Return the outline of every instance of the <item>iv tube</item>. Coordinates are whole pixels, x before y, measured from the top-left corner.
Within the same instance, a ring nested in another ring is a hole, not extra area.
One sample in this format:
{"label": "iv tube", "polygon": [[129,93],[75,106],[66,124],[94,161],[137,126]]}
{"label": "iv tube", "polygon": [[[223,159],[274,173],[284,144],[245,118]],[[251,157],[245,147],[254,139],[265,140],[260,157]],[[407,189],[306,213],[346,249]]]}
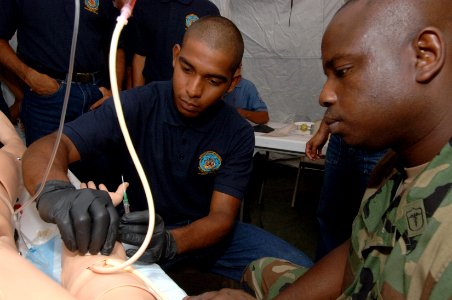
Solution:
{"label": "iv tube", "polygon": [[148,205],[149,219],[148,229],[143,243],[134,255],[121,264],[111,267],[107,267],[91,266],[90,269],[97,273],[112,273],[123,269],[135,262],[143,254],[150,242],[154,227],[155,220],[153,199],[148,181],[131,140],[124,117],[119,95],[116,73],[116,51],[120,33],[123,28],[127,23],[127,19],[131,14],[135,1],[132,0],[121,9],[121,14],[117,19],[117,24],[113,33],[110,49],[109,64],[111,88],[116,111],[121,130],[123,134],[126,144],[142,183],[146,196]]}
{"label": "iv tube", "polygon": [[[75,57],[76,45],[78,33],[79,26],[80,12],[80,1],[75,0],[75,5],[74,28],[72,38],[72,42],[71,46],[68,73],[66,81],[67,85],[66,86],[63,104],[57,136],[52,152],[51,156],[43,177],[41,183],[45,183],[50,172],[51,166],[52,166],[61,140],[62,134],[69,97],[71,88]],[[27,200],[20,208],[16,209],[15,214],[19,213],[26,207],[32,203],[40,194],[44,188],[44,184],[41,184],[38,190],[31,199]],[[17,232],[20,232],[19,228]]]}

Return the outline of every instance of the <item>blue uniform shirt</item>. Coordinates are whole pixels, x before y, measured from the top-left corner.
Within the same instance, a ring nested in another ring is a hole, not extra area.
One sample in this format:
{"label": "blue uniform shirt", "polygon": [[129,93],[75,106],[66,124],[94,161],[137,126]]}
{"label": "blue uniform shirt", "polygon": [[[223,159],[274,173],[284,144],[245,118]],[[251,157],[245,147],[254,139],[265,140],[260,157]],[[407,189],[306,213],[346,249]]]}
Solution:
{"label": "blue uniform shirt", "polygon": [[229,93],[224,97],[224,101],[229,104],[236,108],[246,109],[252,111],[268,111],[267,106],[261,98],[259,94],[255,85],[250,81],[244,78],[242,78],[234,90]]}
{"label": "blue uniform shirt", "polygon": [[[150,183],[157,213],[161,215],[167,224],[196,220],[207,215],[209,211],[212,194],[214,190],[242,199],[248,182],[252,166],[252,156],[254,148],[254,134],[251,126],[233,108],[220,100],[197,118],[189,122],[180,116],[173,102],[171,81],[151,83],[141,88],[125,91],[121,95],[126,122],[133,142]],[[94,156],[100,156],[113,149],[120,150],[125,148],[112,101],[107,101],[98,109],[83,115],[79,118],[65,125],[64,132],[74,143],[81,155],[82,160]],[[147,208],[140,181],[137,177],[128,153],[123,152],[114,162],[122,165],[125,180],[129,182],[128,197],[132,210],[142,210]]]}
{"label": "blue uniform shirt", "polygon": [[[10,40],[17,29],[18,47],[18,56],[24,60],[27,64],[38,69],[45,69],[64,74],[68,69],[74,22],[75,5],[73,0],[0,0],[0,39]],[[111,34],[116,22],[116,18],[119,14],[118,10],[114,8],[111,0],[80,0],[80,19],[75,59],[74,72],[85,72],[89,73],[102,71],[106,72],[107,64],[107,55],[109,48]]]}
{"label": "blue uniform shirt", "polygon": [[191,24],[202,16],[213,15],[220,15],[218,8],[208,0],[156,0],[152,1],[137,1],[134,11],[134,15],[132,23],[134,28],[133,46],[134,52],[142,56],[146,56],[146,60],[143,72],[146,82],[165,80],[170,80],[173,72],[172,61],[172,50],[174,45],[182,43],[183,36],[186,30]]}

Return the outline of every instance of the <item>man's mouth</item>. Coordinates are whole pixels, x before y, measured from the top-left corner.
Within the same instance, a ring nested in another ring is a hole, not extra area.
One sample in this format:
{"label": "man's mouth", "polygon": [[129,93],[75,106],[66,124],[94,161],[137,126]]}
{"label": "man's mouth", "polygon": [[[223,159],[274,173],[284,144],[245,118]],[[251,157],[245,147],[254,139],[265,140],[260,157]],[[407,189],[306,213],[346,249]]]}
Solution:
{"label": "man's mouth", "polygon": [[198,112],[199,110],[199,106],[189,101],[182,99],[180,99],[181,106],[182,106],[184,110],[192,112]]}
{"label": "man's mouth", "polygon": [[325,123],[329,126],[339,121],[338,120],[337,118],[330,117],[325,115],[324,119]]}
{"label": "man's mouth", "polygon": [[341,121],[339,117],[326,113],[323,120],[328,125],[330,133],[335,133],[337,132],[337,128],[340,122]]}

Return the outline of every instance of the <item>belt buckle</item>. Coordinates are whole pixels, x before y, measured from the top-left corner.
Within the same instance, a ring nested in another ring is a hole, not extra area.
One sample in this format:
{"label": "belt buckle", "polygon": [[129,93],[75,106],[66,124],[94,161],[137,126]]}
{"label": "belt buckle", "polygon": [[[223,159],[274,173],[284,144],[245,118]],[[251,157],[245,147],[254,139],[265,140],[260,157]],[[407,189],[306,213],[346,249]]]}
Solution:
{"label": "belt buckle", "polygon": [[94,81],[92,73],[76,73],[75,75],[75,79],[74,81],[82,83],[89,83]]}

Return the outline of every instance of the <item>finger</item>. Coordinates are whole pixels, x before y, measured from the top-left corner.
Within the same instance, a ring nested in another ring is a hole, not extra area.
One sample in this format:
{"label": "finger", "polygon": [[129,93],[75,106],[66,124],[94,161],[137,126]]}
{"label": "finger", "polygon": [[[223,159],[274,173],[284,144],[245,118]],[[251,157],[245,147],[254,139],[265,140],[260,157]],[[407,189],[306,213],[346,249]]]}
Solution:
{"label": "finger", "polygon": [[149,220],[149,213],[146,209],[145,211],[140,211],[132,212],[128,214],[123,215],[121,219],[121,223],[128,224],[148,224]]}
{"label": "finger", "polygon": [[314,151],[311,149],[307,149],[306,154],[307,157],[311,160],[315,160],[316,155],[315,151]]}
{"label": "finger", "polygon": [[321,158],[322,154],[322,149],[320,148],[318,149],[317,149],[316,153],[316,157],[317,159]]}
{"label": "finger", "polygon": [[116,210],[114,206],[108,204],[107,209],[109,216],[110,223],[109,224],[107,236],[104,244],[101,250],[101,254],[105,255],[109,255],[112,251],[114,247],[116,241],[118,229],[119,221],[119,217]]}
{"label": "finger", "polygon": [[80,185],[80,189],[84,189],[87,188],[87,184],[83,182],[81,182]]}
{"label": "finger", "polygon": [[101,86],[101,87],[98,88],[104,98],[107,94],[107,89],[106,88]]}
{"label": "finger", "polygon": [[120,223],[119,227],[122,233],[124,234],[143,235],[143,236],[147,233],[148,229],[148,224],[124,224]]}
{"label": "finger", "polygon": [[[157,261],[155,258],[155,256],[147,250],[140,256],[140,257],[138,260],[147,264],[149,264],[156,263]],[[125,252],[128,257],[131,257],[139,250],[135,249],[129,249]]]}
{"label": "finger", "polygon": [[134,233],[126,232],[123,231],[123,228],[120,228],[118,238],[121,242],[132,245],[139,246],[142,244],[145,238],[145,234],[138,234]]}
{"label": "finger", "polygon": [[[115,206],[119,205],[122,201],[124,197],[124,193],[127,188],[129,184],[126,182],[123,183],[125,184],[120,184],[115,192],[109,192],[109,194],[113,202],[114,207]],[[108,191],[104,185],[102,183],[100,186],[99,184],[99,188],[108,192]],[[103,185],[105,188],[104,190],[102,187]]]}
{"label": "finger", "polygon": [[102,97],[104,98],[102,98],[94,103],[90,106],[90,110],[94,110],[101,106],[106,99],[107,98]]}
{"label": "finger", "polygon": [[124,182],[124,183],[119,185],[117,190],[116,192],[124,193],[127,189],[129,187],[129,183],[128,182]]}
{"label": "finger", "polygon": [[97,189],[97,188],[94,182],[93,181],[89,181],[87,184],[88,188],[93,189]]}
{"label": "finger", "polygon": [[60,233],[62,239],[66,247],[69,250],[73,252],[77,250],[77,246],[75,236],[74,230],[72,226],[72,221],[70,215],[68,214],[66,218],[60,219],[56,219],[56,223]]}
{"label": "finger", "polygon": [[89,212],[92,217],[92,231],[87,231],[91,233],[91,242],[89,246],[89,251],[91,254],[95,254],[99,253],[103,246],[106,240],[107,236],[109,230],[110,218],[109,214],[105,206],[105,202],[98,198],[93,201],[89,208]]}
{"label": "finger", "polygon": [[80,254],[85,254],[88,250],[89,244],[91,239],[90,235],[91,231],[91,218],[86,210],[73,210],[71,209],[70,213],[74,223],[75,233],[75,238],[76,244]]}
{"label": "finger", "polygon": [[102,94],[104,99],[105,98],[111,96],[112,96],[112,94],[111,90],[108,89],[104,87],[99,87],[99,90]]}
{"label": "finger", "polygon": [[147,250],[140,256],[139,260],[148,264],[155,263],[159,262],[158,261],[157,256],[154,252],[155,251]]}
{"label": "finger", "polygon": [[137,249],[127,249],[126,251],[126,255],[129,257],[133,256],[137,251]]}
{"label": "finger", "polygon": [[312,153],[313,151],[314,160],[319,158],[319,152],[320,154],[322,149],[320,148],[318,147],[320,146],[317,146],[314,148],[313,149]]}

